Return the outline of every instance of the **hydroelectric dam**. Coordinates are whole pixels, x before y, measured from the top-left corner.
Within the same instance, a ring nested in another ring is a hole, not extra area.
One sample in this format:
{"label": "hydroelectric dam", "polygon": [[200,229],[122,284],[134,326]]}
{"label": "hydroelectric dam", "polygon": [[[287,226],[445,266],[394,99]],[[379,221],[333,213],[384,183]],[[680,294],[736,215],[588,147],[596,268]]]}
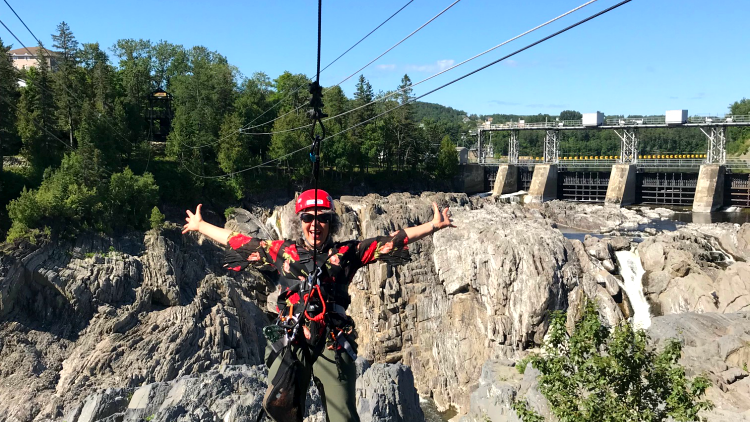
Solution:
{"label": "hydroelectric dam", "polygon": [[[492,191],[494,195],[526,191],[531,202],[542,202],[555,199],[590,202],[600,202],[617,205],[644,204],[667,205],[692,207],[693,212],[710,212],[726,206],[750,207],[750,160],[726,157],[726,129],[733,126],[750,126],[750,116],[729,115],[722,117],[688,117],[687,110],[669,110],[665,115],[645,118],[605,118],[601,112],[583,114],[582,119],[537,123],[511,122],[503,124],[486,123],[476,128],[475,163],[468,163],[468,152],[460,152],[465,191]],[[698,128],[706,137],[706,152],[701,154],[670,154],[640,155],[639,150],[640,140],[639,129],[666,128],[677,130],[686,127]],[[613,130],[621,140],[619,156],[560,157],[560,135],[562,131]],[[544,131],[544,157],[519,157],[518,138],[519,131]],[[485,138],[489,132],[509,132],[508,156],[501,159],[488,158]]]}

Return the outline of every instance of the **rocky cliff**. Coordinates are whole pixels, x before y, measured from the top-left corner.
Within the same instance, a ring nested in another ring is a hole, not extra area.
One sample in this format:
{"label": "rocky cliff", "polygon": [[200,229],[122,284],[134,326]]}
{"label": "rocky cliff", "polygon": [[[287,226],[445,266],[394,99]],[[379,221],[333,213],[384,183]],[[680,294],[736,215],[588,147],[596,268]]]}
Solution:
{"label": "rocky cliff", "polygon": [[[639,253],[645,272],[645,295],[654,315],[691,311],[744,312],[748,297],[746,257],[750,226],[693,226],[647,238],[639,245],[618,234],[637,229],[666,214],[654,210],[632,211],[555,202],[536,207],[451,194],[342,197],[336,204],[341,223],[337,238],[365,238],[431,220],[431,202],[451,207],[456,227],[410,245],[412,262],[396,268],[379,262],[360,271],[349,289],[353,299],[350,311],[358,324],[360,356],[376,364],[360,377],[359,409],[373,420],[412,420],[403,416],[418,413],[414,388],[424,397],[431,397],[442,410],[452,406],[470,414],[478,391],[498,391],[481,379],[485,362],[506,362],[494,368],[506,368],[527,349],[541,343],[547,327],[548,310],[568,309],[571,324],[585,297],[597,298],[606,323],[614,324],[639,312],[632,288],[623,280],[617,252]],[[241,420],[257,416],[258,393],[266,386],[262,358],[265,342],[260,329],[270,321],[265,309],[274,292],[267,278],[253,270],[232,276],[220,268],[222,250],[210,241],[172,229],[113,239],[88,235],[71,241],[5,245],[0,270],[0,419],[13,421],[52,420],[124,420],[153,415],[152,420],[181,420],[182,415],[202,414],[197,420]],[[227,227],[263,237],[298,237],[292,203],[274,210],[237,211]],[[608,232],[611,236],[570,240],[555,228],[559,225]],[[734,368],[742,368],[743,351],[718,358]],[[312,390],[309,420],[322,417]],[[520,394],[534,393],[533,378]]]}

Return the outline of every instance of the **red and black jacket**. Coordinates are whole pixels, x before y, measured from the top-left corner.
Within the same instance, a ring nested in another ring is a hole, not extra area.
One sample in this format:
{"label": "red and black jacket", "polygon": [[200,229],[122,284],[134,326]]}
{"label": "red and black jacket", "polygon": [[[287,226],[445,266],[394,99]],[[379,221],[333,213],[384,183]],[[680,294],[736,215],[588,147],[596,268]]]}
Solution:
{"label": "red and black jacket", "polygon": [[[295,305],[299,298],[294,297],[294,292],[299,290],[298,286],[306,281],[310,271],[314,268],[312,264],[313,254],[305,245],[303,241],[277,240],[271,241],[250,237],[240,233],[233,232],[229,237],[224,267],[234,271],[240,271],[250,266],[263,270],[276,269],[281,276],[282,293],[279,298],[277,311],[283,312],[285,308]],[[401,264],[409,261],[408,240],[406,233],[403,229],[389,236],[380,236],[361,241],[355,240],[333,243],[317,255],[318,266],[321,268],[320,279],[321,286],[328,298],[345,309],[349,306],[351,299],[348,294],[348,287],[358,269],[373,262],[382,261],[392,264]]]}

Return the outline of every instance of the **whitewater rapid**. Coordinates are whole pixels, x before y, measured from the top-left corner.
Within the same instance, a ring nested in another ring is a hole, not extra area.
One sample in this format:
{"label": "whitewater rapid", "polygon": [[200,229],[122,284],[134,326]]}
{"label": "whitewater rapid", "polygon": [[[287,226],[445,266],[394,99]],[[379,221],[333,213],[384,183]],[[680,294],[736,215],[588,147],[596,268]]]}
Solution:
{"label": "whitewater rapid", "polygon": [[615,252],[620,268],[620,273],[624,281],[621,287],[627,294],[633,309],[633,324],[635,328],[648,329],[651,324],[650,308],[643,292],[642,277],[645,272],[642,265],[636,249],[636,251],[619,251]]}

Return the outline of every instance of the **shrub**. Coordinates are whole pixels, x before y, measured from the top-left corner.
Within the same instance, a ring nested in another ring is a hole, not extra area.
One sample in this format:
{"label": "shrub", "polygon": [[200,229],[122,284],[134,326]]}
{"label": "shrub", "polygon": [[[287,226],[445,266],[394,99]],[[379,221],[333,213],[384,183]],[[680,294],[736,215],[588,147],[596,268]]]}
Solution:
{"label": "shrub", "polygon": [[98,151],[89,149],[75,152],[65,156],[59,168],[46,170],[41,184],[38,189],[33,190],[23,189],[19,197],[7,204],[8,215],[12,223],[7,240],[12,240],[45,228],[64,235],[75,235],[78,231],[90,229],[104,231],[131,229],[147,229],[149,225],[149,213],[156,204],[158,197],[158,188],[149,172],[141,176],[136,175],[127,167],[122,173],[113,173],[109,179],[99,164]]}
{"label": "shrub", "polygon": [[[583,316],[569,337],[566,331],[564,314],[557,312],[553,316],[542,356],[531,356],[530,362],[541,372],[539,380],[540,392],[549,400],[551,412],[561,421],[663,421],[670,417],[677,421],[700,421],[698,414],[701,410],[713,408],[711,402],[701,399],[710,384],[707,378],[700,376],[688,381],[683,367],[678,363],[681,353],[681,344],[674,340],[668,341],[660,353],[648,345],[648,335],[642,330],[636,330],[627,322],[611,331],[600,323],[595,304],[588,302],[585,307]],[[525,422],[538,421],[540,416],[532,411],[525,402],[515,402],[513,407]]]}
{"label": "shrub", "polygon": [[113,174],[110,179],[108,196],[109,214],[109,221],[114,229],[146,229],[148,225],[149,212],[155,206],[158,199],[158,187],[155,183],[153,177],[150,173],[146,173],[142,176],[135,175],[128,167],[123,172]]}
{"label": "shrub", "polygon": [[518,361],[515,365],[515,367],[520,374],[524,374],[527,366],[531,361],[534,356],[535,355],[527,355],[527,356]]}
{"label": "shrub", "polygon": [[163,213],[161,213],[158,207],[154,206],[151,213],[150,222],[151,228],[155,230],[161,229],[163,226],[165,217]]}

